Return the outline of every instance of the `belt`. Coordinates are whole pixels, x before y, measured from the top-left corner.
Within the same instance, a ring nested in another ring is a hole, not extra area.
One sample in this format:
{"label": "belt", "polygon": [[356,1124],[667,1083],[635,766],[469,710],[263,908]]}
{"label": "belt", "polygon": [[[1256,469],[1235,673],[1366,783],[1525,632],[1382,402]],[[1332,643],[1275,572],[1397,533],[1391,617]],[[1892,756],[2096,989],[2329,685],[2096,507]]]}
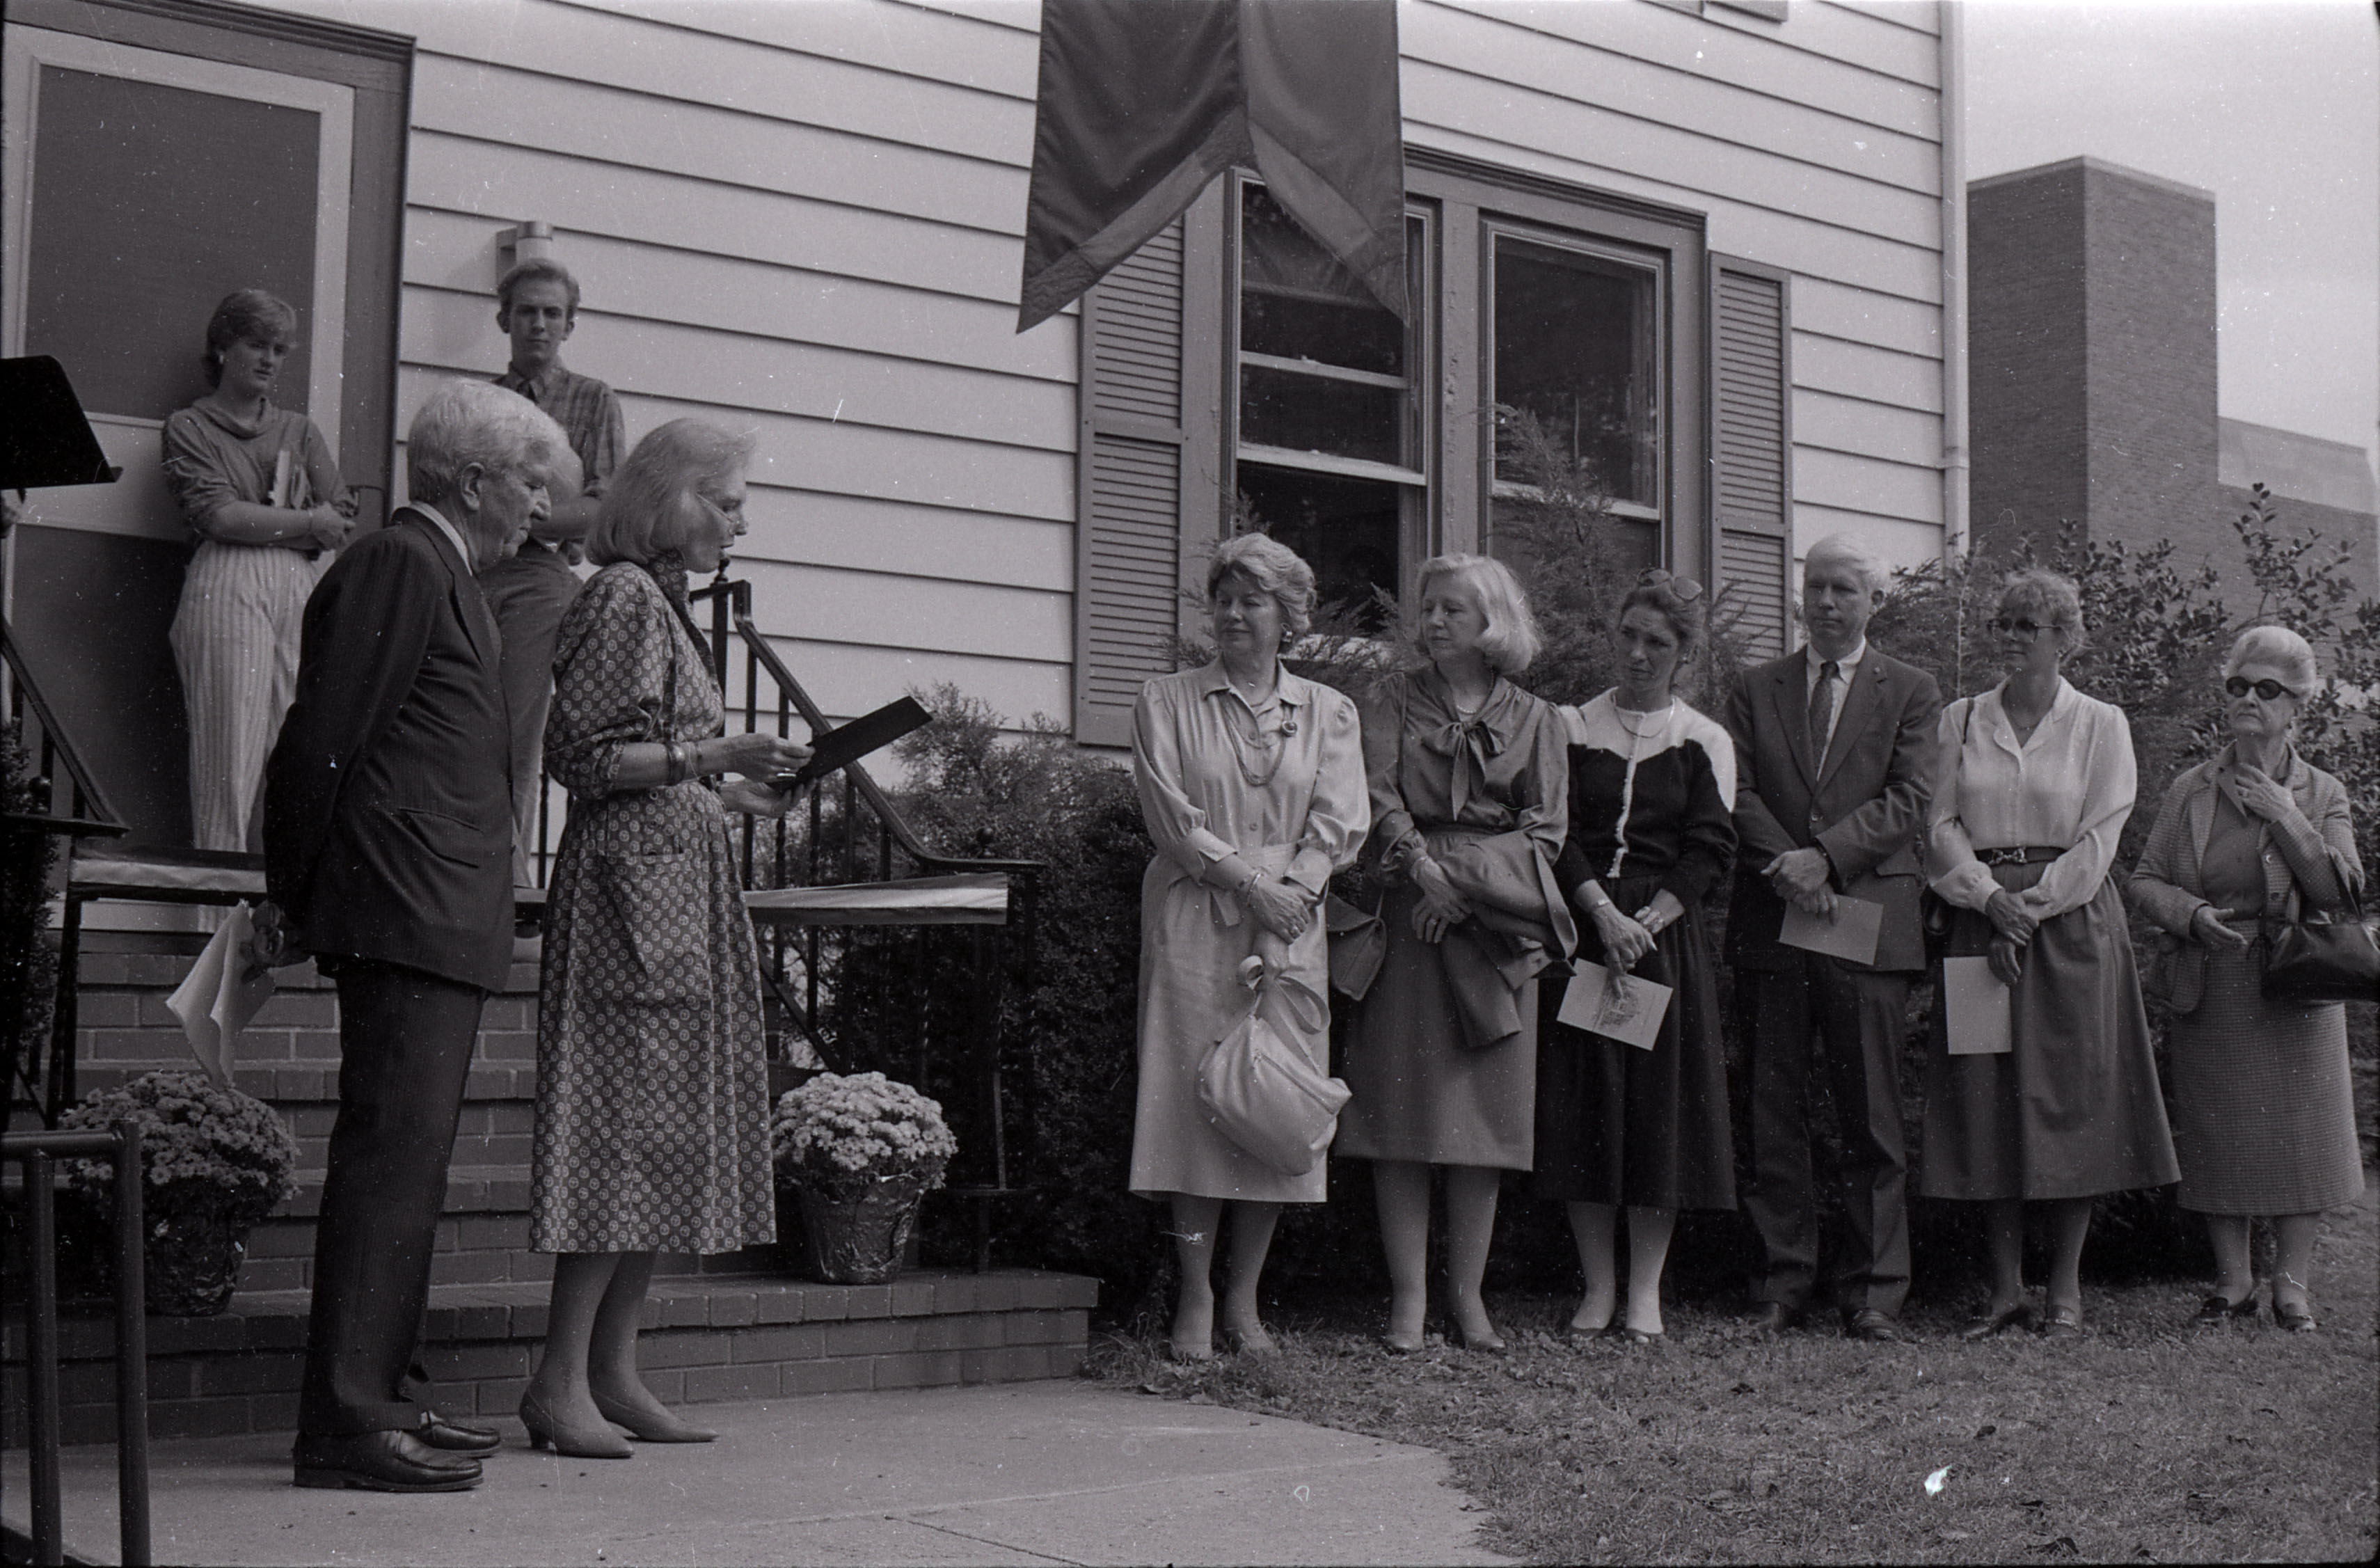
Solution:
{"label": "belt", "polygon": [[2055,860],[2068,852],[2065,848],[2053,846],[2025,846],[1976,849],[1976,859],[1985,867],[2017,866]]}

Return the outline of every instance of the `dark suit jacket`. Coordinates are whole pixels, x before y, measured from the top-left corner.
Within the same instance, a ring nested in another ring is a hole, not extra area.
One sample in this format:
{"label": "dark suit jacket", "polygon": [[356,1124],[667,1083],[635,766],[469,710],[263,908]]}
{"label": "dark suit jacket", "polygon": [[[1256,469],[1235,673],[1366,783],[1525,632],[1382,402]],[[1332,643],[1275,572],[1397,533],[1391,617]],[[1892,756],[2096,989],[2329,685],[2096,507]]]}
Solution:
{"label": "dark suit jacket", "polygon": [[268,888],[314,953],[397,964],[492,991],[504,986],[510,965],[513,930],[509,722],[498,675],[499,643],[494,621],[466,563],[430,519],[408,508],[343,553],[310,597],[305,611],[297,695],[268,764],[263,808]]}
{"label": "dark suit jacket", "polygon": [[1778,967],[1796,952],[1778,942],[1785,905],[1759,872],[1779,854],[1816,844],[1832,860],[1838,892],[1884,906],[1875,968],[1881,971],[1920,970],[1925,965],[1919,906],[1923,877],[1917,845],[1930,796],[1935,732],[1941,702],[1936,682],[1923,671],[1885,655],[1870,643],[1852,679],[1822,775],[1812,757],[1807,717],[1807,666],[1803,650],[1742,672],[1736,678],[1723,719],[1737,751],[1736,826],[1741,845],[1727,942],[1730,962],[1747,968]]}

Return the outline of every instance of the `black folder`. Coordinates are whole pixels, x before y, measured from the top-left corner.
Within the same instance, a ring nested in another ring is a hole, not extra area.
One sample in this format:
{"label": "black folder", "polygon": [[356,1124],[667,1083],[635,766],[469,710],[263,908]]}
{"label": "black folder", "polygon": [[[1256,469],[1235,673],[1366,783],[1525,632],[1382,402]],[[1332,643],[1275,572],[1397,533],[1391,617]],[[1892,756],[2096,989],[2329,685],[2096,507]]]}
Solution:
{"label": "black folder", "polygon": [[0,489],[22,490],[115,482],[122,470],[108,464],[60,362],[47,355],[0,360]]}
{"label": "black folder", "polygon": [[786,789],[820,779],[888,745],[929,723],[931,716],[914,698],[905,697],[846,723],[812,737],[813,757],[797,772],[773,777],[770,782],[774,788]]}

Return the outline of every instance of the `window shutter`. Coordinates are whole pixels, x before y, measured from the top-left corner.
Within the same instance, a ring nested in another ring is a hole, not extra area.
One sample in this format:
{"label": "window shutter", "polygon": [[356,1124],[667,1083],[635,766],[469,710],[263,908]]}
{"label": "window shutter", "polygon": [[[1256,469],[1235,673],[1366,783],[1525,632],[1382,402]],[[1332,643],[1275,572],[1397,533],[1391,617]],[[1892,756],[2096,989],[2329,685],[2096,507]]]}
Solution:
{"label": "window shutter", "polygon": [[1140,687],[1149,677],[1172,672],[1180,582],[1181,510],[1184,445],[1184,224],[1178,219],[1115,267],[1085,296],[1082,309],[1076,561],[1075,736],[1081,744],[1128,746],[1132,713]]}
{"label": "window shutter", "polygon": [[1772,659],[1785,652],[1791,520],[1790,346],[1788,274],[1773,268],[1716,255],[1711,258],[1712,425],[1713,508],[1718,536],[1718,576],[1737,609],[1736,628],[1749,656]]}

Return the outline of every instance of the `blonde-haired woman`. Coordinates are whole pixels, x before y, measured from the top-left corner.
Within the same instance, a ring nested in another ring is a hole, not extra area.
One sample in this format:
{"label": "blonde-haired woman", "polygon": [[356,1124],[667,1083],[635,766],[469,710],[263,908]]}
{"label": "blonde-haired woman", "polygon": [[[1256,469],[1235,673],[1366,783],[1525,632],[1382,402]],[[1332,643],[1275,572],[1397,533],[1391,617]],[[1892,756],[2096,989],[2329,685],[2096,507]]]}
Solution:
{"label": "blonde-haired woman", "polygon": [[750,440],[686,419],[650,432],[615,473],[587,545],[600,570],[565,613],[558,635],[545,757],[572,800],[551,881],[540,994],[537,1100],[532,1151],[532,1247],[557,1254],[545,1353],[519,1406],[532,1442],[576,1457],[629,1458],[615,1425],[643,1441],[710,1440],[664,1409],[638,1375],[635,1342],[657,1252],[719,1253],[773,1240],[773,1191],[757,949],[726,832],[725,810],[779,816],[791,798],[759,782],[800,765],[809,748],[763,734],[723,735],[723,702],[689,612],[686,574],[716,570],[741,532]]}
{"label": "blonde-haired woman", "polygon": [[1348,1030],[1344,1076],[1354,1096],[1342,1117],[1337,1152],[1369,1160],[1393,1295],[1384,1346],[1400,1355],[1421,1347],[1427,1304],[1426,1271],[1433,1167],[1444,1167],[1451,1324],[1461,1343],[1495,1353],[1504,1349],[1479,1296],[1502,1173],[1533,1167],[1537,972],[1574,950],[1577,933],[1552,869],[1567,829],[1567,737],[1556,711],[1511,681],[1533,661],[1542,643],[1521,587],[1507,566],[1488,557],[1455,554],[1426,562],[1417,577],[1421,667],[1391,678],[1365,708],[1362,736],[1375,825],[1369,850],[1385,888],[1387,954]]}
{"label": "blonde-haired woman", "polygon": [[2314,654],[2303,637],[2272,625],[2243,632],[2228,652],[2221,687],[2229,744],[2170,784],[2129,887],[2134,905],[2163,930],[2151,978],[2173,1009],[2168,1041],[2181,1169],[2180,1207],[2204,1214],[2220,1276],[2194,1320],[2212,1327],[2257,1314],[2249,1238],[2251,1216],[2273,1216],[2277,1239],[2272,1303],[2276,1321],[2296,1332],[2314,1330],[2307,1282],[2322,1209],[2355,1200],[2363,1191],[2343,1003],[2270,1001],[2262,995],[2262,922],[2289,919],[2295,911],[2338,911],[2363,884],[2346,790],[2337,778],[2303,760],[2291,745],[2300,710],[2318,686]]}
{"label": "blonde-haired woman", "polygon": [[1947,953],[1986,958],[1992,974],[2010,990],[2010,1051],[1949,1055],[1946,1013],[1937,1007],[1925,1087],[1923,1196],[1987,1204],[1991,1298],[1961,1333],[1979,1340],[2032,1319],[2020,1272],[2025,1202],[2044,1202],[2052,1224],[2044,1332],[2071,1336],[2083,1327],[2078,1267],[2097,1195],[2168,1184],[2179,1179],[2122,902],[2111,874],[2118,839],[2134,804],[2137,772],[2128,723],[2121,710],[2080,693],[2058,674],[2062,660],[2083,647],[2085,634],[2077,586],[2057,573],[2029,569],[2008,579],[1993,623],[2010,672],[1993,690],[1948,704],[1939,722],[1928,844],[1930,884],[1955,910]]}
{"label": "blonde-haired woman", "polygon": [[[1252,1005],[1239,966],[1257,954],[1318,999],[1327,996],[1327,938],[1316,912],[1332,872],[1352,863],[1370,822],[1356,711],[1349,698],[1281,667],[1281,651],[1305,630],[1315,601],[1315,576],[1305,561],[1266,535],[1247,533],[1221,545],[1208,570],[1207,587],[1217,659],[1204,666],[1148,681],[1135,708],[1134,762],[1143,816],[1156,850],[1143,881],[1136,1108],[1129,1187],[1137,1195],[1169,1201],[1181,1282],[1170,1343],[1177,1359],[1208,1359],[1217,1326],[1232,1347],[1262,1355],[1273,1347],[1258,1319],[1257,1288],[1281,1204],[1324,1201],[1326,1167],[1290,1177],[1246,1153],[1212,1125],[1198,1099],[1197,1076],[1206,1053]],[[1329,1071],[1328,1016],[1301,1030],[1296,1040],[1318,1073]],[[1232,1233],[1220,1326],[1211,1272],[1226,1209]]]}

